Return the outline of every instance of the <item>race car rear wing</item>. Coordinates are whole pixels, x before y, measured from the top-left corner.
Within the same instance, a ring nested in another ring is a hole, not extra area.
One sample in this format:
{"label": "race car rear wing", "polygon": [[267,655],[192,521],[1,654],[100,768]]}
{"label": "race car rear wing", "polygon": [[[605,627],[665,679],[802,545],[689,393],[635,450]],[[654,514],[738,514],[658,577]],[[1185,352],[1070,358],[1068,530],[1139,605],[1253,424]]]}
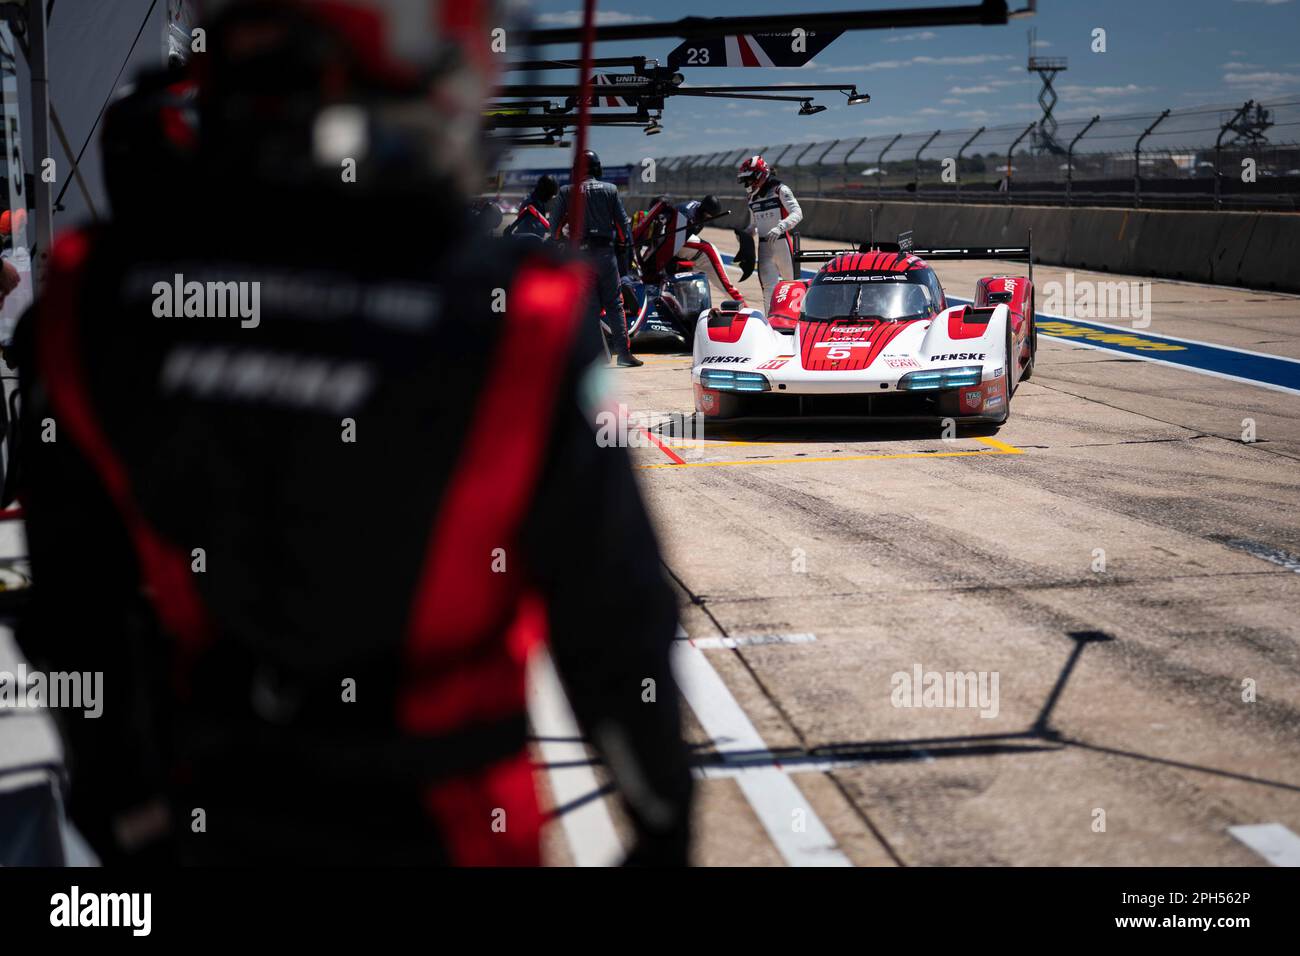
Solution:
{"label": "race car rear wing", "polygon": [[841,255],[874,251],[887,252],[906,252],[928,261],[977,260],[1002,260],[1028,263],[1028,280],[1033,281],[1032,230],[1030,230],[1026,246],[965,246],[922,248],[913,248],[910,232],[901,234],[897,242],[863,243],[856,248],[832,250],[799,250],[800,267],[805,262],[827,262]]}

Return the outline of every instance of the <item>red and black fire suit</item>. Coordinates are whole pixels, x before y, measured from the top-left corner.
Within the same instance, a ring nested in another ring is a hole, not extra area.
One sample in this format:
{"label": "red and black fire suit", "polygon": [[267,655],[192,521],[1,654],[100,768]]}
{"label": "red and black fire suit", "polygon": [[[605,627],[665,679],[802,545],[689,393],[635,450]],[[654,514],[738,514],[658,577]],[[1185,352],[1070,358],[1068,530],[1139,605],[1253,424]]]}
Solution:
{"label": "red and black fire suit", "polygon": [[[585,314],[587,274],[544,249],[486,237],[426,234],[427,243],[392,242],[370,260],[335,242],[327,223],[342,215],[372,236],[412,236],[409,223],[441,219],[446,209],[280,190],[224,195],[217,179],[192,188],[184,233],[128,220],[62,237],[53,249],[44,294],[18,338],[24,397],[25,503],[35,591],[18,636],[28,658],[49,669],[104,672],[104,717],[65,720],[73,819],[107,863],[141,855],[195,862],[536,864],[540,816],[526,744],[524,659],[546,637],[581,724],[592,738],[624,740],[639,782],[629,803],[643,861],[683,862],[691,785],[669,657],[677,613],[624,449],[597,447],[583,382],[603,350]],[[185,318],[185,303],[224,282],[256,284],[259,305],[227,318]],[[236,202],[277,211],[252,230],[227,212]],[[159,802],[170,811],[172,841],[155,842]],[[656,704],[641,699],[647,678],[657,682]]]}
{"label": "red and black fire suit", "polygon": [[545,240],[550,234],[551,226],[546,216],[551,200],[539,197],[539,190],[535,188],[520,205],[516,219],[503,230],[503,235],[540,240]]}
{"label": "red and black fire suit", "polygon": [[703,261],[712,268],[714,279],[730,299],[745,304],[744,295],[731,283],[716,247],[699,235],[699,201],[691,201],[675,207],[661,198],[653,203],[638,226],[634,230],[633,246],[645,273],[657,279],[675,270],[674,265],[678,260],[689,260],[698,265]]}

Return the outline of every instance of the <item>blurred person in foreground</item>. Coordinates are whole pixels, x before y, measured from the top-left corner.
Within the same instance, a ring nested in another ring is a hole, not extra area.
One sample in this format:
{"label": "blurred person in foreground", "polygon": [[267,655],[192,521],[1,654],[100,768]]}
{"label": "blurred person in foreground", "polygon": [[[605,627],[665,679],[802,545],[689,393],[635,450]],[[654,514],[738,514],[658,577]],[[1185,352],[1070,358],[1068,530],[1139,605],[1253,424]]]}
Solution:
{"label": "blurred person in foreground", "polygon": [[[25,654],[47,670],[103,671],[103,717],[63,712],[72,818],[105,862],[538,864],[540,815],[526,742],[525,661],[546,639],[581,724],[607,764],[637,833],[629,863],[686,863],[691,784],[669,654],[677,613],[625,449],[597,447],[593,418],[601,393],[603,348],[585,317],[588,274],[550,250],[474,234],[466,202],[484,176],[481,106],[492,82],[492,5],[430,0],[229,0],[209,4],[207,53],[194,57],[199,137],[188,166],[172,173],[187,184],[184,227],[169,226],[157,203],[117,195],[113,223],[62,236],[52,251],[47,281],[25,336],[26,509],[35,591],[19,635]],[[338,220],[367,241],[339,244]]]}

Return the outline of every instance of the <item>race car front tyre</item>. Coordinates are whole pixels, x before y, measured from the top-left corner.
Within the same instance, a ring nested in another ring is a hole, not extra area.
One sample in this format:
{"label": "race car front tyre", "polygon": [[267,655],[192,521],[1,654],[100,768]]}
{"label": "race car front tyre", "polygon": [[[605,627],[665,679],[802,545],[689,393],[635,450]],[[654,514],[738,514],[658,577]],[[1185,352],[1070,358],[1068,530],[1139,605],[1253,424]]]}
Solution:
{"label": "race car front tyre", "polygon": [[659,299],[660,314],[675,328],[683,340],[686,350],[690,352],[693,348],[695,325],[685,317],[683,308],[675,296],[664,292]]}
{"label": "race car front tyre", "polygon": [[1029,355],[1019,381],[1026,381],[1030,379],[1035,368],[1037,345],[1036,313],[1034,309],[1034,300],[1031,293],[1029,313],[1029,328],[1028,341]]}
{"label": "race car front tyre", "polygon": [[635,293],[626,285],[621,285],[620,291],[627,320],[629,338],[634,338],[641,330],[644,323],[645,313],[638,305]]}
{"label": "race car front tyre", "polygon": [[1003,425],[1009,420],[1015,379],[1014,366],[1017,360],[1012,353],[1013,339],[1009,322],[1006,334],[1006,360],[1004,364],[1005,386],[1005,413],[997,425]]}

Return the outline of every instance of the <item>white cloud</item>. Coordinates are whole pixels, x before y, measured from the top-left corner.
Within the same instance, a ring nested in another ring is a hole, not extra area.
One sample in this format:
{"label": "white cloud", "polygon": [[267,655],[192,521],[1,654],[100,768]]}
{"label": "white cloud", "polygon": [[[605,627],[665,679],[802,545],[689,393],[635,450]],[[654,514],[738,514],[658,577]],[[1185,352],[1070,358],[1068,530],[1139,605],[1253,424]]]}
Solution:
{"label": "white cloud", "polygon": [[887,37],[885,42],[894,43],[900,42],[923,41],[929,41],[937,38],[938,34],[932,31],[922,31],[917,32]]}
{"label": "white cloud", "polygon": [[967,55],[932,56],[920,55],[904,59],[881,60],[852,66],[846,65],[825,68],[825,72],[832,73],[887,70],[918,66],[977,65],[1013,59],[1012,55],[1002,54],[973,54]]}
{"label": "white cloud", "polygon": [[1291,74],[1269,71],[1241,73],[1230,72],[1224,75],[1224,81],[1231,85],[1255,85],[1286,86],[1300,82],[1300,74]]}
{"label": "white cloud", "polygon": [[919,64],[940,65],[956,65],[979,64],[1015,59],[1010,54],[976,54],[974,55],[950,56],[933,57],[927,56],[912,57],[912,61]]}
{"label": "white cloud", "polygon": [[1270,6],[1275,6],[1285,4],[1291,2],[1291,0],[1235,0],[1235,2],[1242,3],[1249,3]]}
{"label": "white cloud", "polygon": [[1143,87],[1131,83],[1122,86],[1104,85],[1093,86],[1074,84],[1063,85],[1060,89],[1062,96],[1076,98],[1090,96],[1127,96],[1154,91],[1156,87]]}
{"label": "white cloud", "polygon": [[824,72],[831,73],[839,73],[858,72],[895,69],[909,65],[907,60],[882,60],[867,64],[847,65],[827,67]]}
{"label": "white cloud", "polygon": [[955,95],[991,94],[997,91],[992,85],[977,85],[968,87],[952,87],[948,92]]}
{"label": "white cloud", "polygon": [[[538,24],[544,26],[576,26],[581,24],[583,19],[582,10],[570,10],[560,12],[542,13],[537,16]],[[615,11],[598,11],[596,15],[596,23],[600,25],[612,25],[653,21],[653,17],[644,15],[632,14]]]}
{"label": "white cloud", "polygon": [[871,127],[882,126],[887,127],[894,132],[908,128],[915,124],[915,120],[913,116],[884,115],[876,117],[871,117],[861,120],[858,125]]}
{"label": "white cloud", "polygon": [[951,97],[947,97],[940,100],[941,104],[946,105],[959,105],[964,103],[965,101],[959,98]]}

